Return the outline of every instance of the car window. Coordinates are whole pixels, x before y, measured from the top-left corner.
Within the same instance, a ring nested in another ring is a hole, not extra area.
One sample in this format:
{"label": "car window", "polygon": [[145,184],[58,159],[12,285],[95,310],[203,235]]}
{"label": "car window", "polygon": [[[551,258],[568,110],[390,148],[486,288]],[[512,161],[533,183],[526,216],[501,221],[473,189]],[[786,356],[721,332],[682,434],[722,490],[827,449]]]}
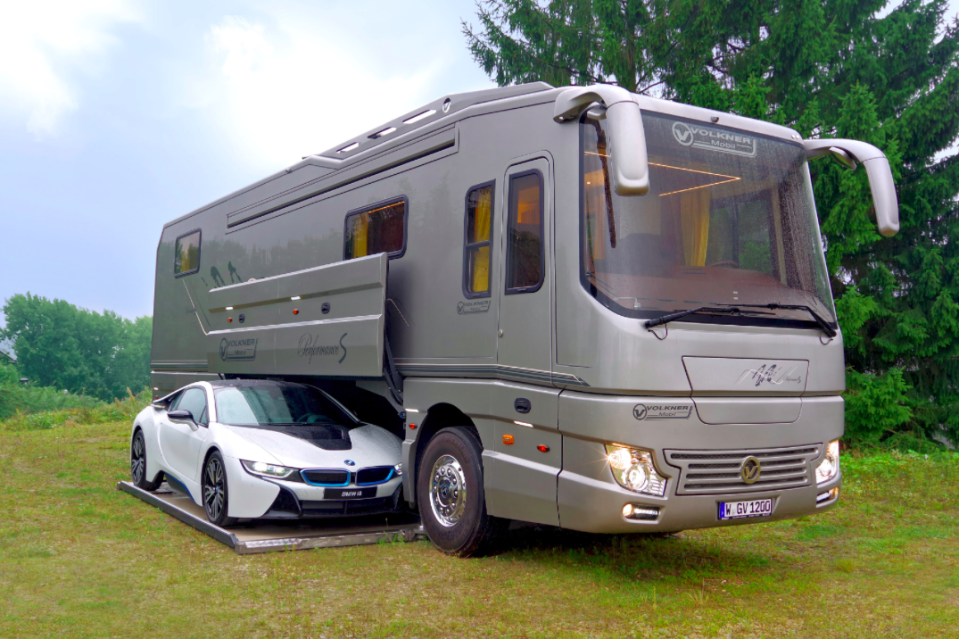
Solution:
{"label": "car window", "polygon": [[206,423],[206,392],[201,388],[192,388],[185,391],[176,405],[175,410],[189,410],[198,423]]}
{"label": "car window", "polygon": [[214,388],[218,423],[239,426],[260,426],[274,424],[335,424],[347,426],[356,426],[355,421],[319,390],[307,385],[267,385]]}

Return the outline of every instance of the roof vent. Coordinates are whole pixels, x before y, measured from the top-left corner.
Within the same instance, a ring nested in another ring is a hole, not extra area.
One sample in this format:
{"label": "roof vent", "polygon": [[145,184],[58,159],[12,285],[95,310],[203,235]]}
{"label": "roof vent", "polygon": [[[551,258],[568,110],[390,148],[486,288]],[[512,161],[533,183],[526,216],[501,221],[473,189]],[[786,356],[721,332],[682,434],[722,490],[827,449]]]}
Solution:
{"label": "roof vent", "polygon": [[435,110],[430,110],[424,111],[407,119],[402,122],[405,124],[412,124],[432,115],[435,113]]}
{"label": "roof vent", "polygon": [[355,142],[337,150],[337,153],[345,153],[351,151],[355,149],[359,146],[359,142]]}
{"label": "roof vent", "polygon": [[387,128],[368,136],[371,139],[377,139],[390,134],[397,130],[395,127],[389,127]]}

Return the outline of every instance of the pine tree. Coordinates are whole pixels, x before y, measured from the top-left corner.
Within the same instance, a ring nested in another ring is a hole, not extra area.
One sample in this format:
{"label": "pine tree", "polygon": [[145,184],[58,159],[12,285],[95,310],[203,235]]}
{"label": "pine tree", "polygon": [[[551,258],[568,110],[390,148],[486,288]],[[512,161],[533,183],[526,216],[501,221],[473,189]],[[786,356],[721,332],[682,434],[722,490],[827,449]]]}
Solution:
{"label": "pine tree", "polygon": [[852,172],[823,159],[811,163],[823,239],[847,354],[847,434],[862,441],[936,436],[945,426],[953,441],[959,441],[959,251],[959,156],[953,146],[959,136],[959,17],[946,18],[947,0],[907,0],[887,11],[885,0],[559,0],[543,3],[532,0],[488,0],[478,5],[479,31],[464,22],[463,30],[474,58],[499,85],[542,80],[554,85],[612,83],[634,91],[792,126],[805,137],[844,137],[867,141],[885,151],[896,177],[902,230],[894,239],[880,238],[875,228],[868,182],[863,170]]}

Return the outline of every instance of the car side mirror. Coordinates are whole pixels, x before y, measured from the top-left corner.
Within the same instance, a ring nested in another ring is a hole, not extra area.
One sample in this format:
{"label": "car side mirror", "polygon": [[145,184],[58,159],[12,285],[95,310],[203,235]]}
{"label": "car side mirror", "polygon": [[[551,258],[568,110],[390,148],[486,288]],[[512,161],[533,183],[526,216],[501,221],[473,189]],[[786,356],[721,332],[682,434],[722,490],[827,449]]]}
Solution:
{"label": "car side mirror", "polygon": [[183,409],[167,412],[167,416],[171,421],[184,422],[194,425],[196,425],[195,419],[191,411]]}
{"label": "car side mirror", "polygon": [[894,236],[900,230],[898,203],[892,173],[887,158],[877,147],[861,141],[842,139],[817,139],[802,141],[809,160],[828,154],[852,171],[857,168],[857,161],[865,167],[869,181],[876,215],[876,221],[880,234],[886,237]]}
{"label": "car side mirror", "polygon": [[586,87],[576,87],[565,90],[556,98],[554,109],[554,120],[559,123],[576,122],[581,113],[594,103],[601,103],[606,109],[606,119],[608,134],[612,189],[619,196],[647,195],[650,187],[647,150],[640,107],[626,89],[609,85],[594,85]]}

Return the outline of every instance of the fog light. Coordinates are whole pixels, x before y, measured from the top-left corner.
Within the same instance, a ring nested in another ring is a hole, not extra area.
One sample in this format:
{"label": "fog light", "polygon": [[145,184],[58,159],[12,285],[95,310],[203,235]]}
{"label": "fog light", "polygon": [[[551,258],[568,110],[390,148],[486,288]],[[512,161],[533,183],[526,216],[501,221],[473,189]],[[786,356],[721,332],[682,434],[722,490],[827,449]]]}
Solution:
{"label": "fog light", "polygon": [[817,505],[821,504],[825,502],[832,501],[838,498],[839,492],[839,487],[835,487],[827,491],[819,494],[816,499]]}
{"label": "fog light", "polygon": [[839,444],[839,439],[830,442],[827,447],[825,457],[816,470],[817,483],[820,484],[827,482],[833,479],[837,476],[839,469],[839,459],[840,455]]}
{"label": "fog light", "polygon": [[638,520],[653,521],[659,518],[660,508],[656,507],[632,504],[628,504],[623,507],[622,512],[624,518],[632,520]]}
{"label": "fog light", "polygon": [[642,449],[606,444],[607,459],[614,478],[620,485],[632,491],[662,497],[665,493],[667,479],[658,473],[653,462],[652,451]]}

